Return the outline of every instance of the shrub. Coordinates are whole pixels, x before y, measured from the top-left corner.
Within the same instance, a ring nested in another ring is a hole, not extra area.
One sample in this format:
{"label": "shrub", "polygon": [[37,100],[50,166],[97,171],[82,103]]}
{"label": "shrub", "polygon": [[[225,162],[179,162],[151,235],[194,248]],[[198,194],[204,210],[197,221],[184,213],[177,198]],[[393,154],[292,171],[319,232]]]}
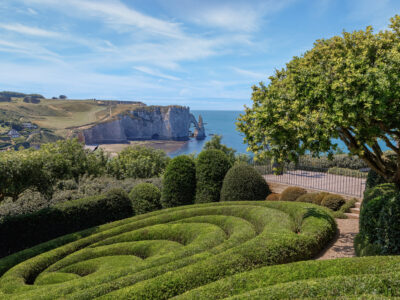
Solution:
{"label": "shrub", "polygon": [[283,201],[296,201],[296,199],[302,195],[307,193],[308,192],[304,189],[299,187],[288,187],[281,193],[281,197],[280,200]]}
{"label": "shrub", "polygon": [[365,197],[360,212],[360,232],[357,238],[357,253],[360,255],[367,255],[381,253],[396,254],[400,253],[400,240],[397,231],[400,227],[400,223],[398,203],[399,192],[393,184],[384,183],[369,189],[364,193]]}
{"label": "shrub", "polygon": [[334,194],[331,194],[324,197],[321,203],[321,205],[329,208],[334,211],[335,211],[339,210],[342,205],[345,204],[346,201],[345,200],[342,196]]}
{"label": "shrub", "polygon": [[268,201],[279,201],[280,199],[280,197],[281,195],[277,193],[272,193],[270,194],[266,197],[267,202]]}
{"label": "shrub", "polygon": [[59,204],[52,207],[43,209],[30,214],[7,217],[0,221],[0,240],[8,242],[6,243],[0,243],[0,257],[1,257],[62,235],[112,221],[132,216],[132,209],[131,202],[127,193],[120,189],[114,189],[103,195],[75,200]]}
{"label": "shrub", "polygon": [[163,185],[161,201],[163,207],[173,207],[182,205],[193,204],[194,202],[196,190],[196,167],[193,159],[188,156],[180,155],[171,160],[166,169],[163,179]]}
{"label": "shrub", "polygon": [[333,213],[334,218],[345,219],[348,217],[344,214],[350,211],[351,210],[349,209],[354,207],[356,202],[358,202],[359,201],[355,198],[352,199],[348,200],[341,206],[339,210]]}
{"label": "shrub", "polygon": [[397,192],[389,196],[388,196],[380,212],[377,224],[377,239],[375,243],[381,246],[382,250],[382,254],[400,254],[400,191],[395,191]]}
{"label": "shrub", "polygon": [[205,150],[200,153],[197,159],[196,170],[196,177],[197,181],[196,190],[196,195],[195,202],[197,203],[218,202],[220,198],[220,193],[222,186],[223,180],[225,176],[231,165],[229,160],[225,153],[220,150],[212,149],[208,149],[210,150]]}
{"label": "shrub", "polygon": [[367,190],[383,183],[386,183],[386,180],[372,169],[370,169],[370,170],[368,173],[366,183],[366,190]]}
{"label": "shrub", "polygon": [[372,241],[377,241],[377,231],[379,216],[383,207],[384,207],[386,201],[392,197],[396,192],[395,185],[386,183],[384,184],[378,185],[365,191],[364,195],[364,199],[361,206],[360,213],[360,232],[367,240]]}
{"label": "shrub", "polygon": [[164,151],[138,146],[133,147],[128,147],[119,153],[118,157],[111,159],[107,164],[108,173],[118,179],[131,178],[149,178],[161,176],[169,161],[169,158]]}
{"label": "shrub", "polygon": [[328,169],[327,173],[337,175],[353,177],[360,178],[367,178],[367,173],[356,170],[351,169],[347,168],[332,167]]}
{"label": "shrub", "polygon": [[85,175],[80,178],[78,183],[74,180],[64,180],[60,181],[55,185],[53,195],[50,200],[45,197],[38,192],[30,189],[22,193],[17,201],[11,201],[9,198],[0,205],[0,219],[6,216],[31,213],[63,202],[104,194],[110,190],[116,188],[120,188],[128,193],[137,185],[143,183],[150,183],[161,189],[162,185],[161,178],[138,179],[130,178],[121,180],[108,176],[94,177]]}
{"label": "shrub", "polygon": [[325,197],[331,194],[327,192],[320,192],[314,197],[314,201],[313,203],[318,205],[322,205],[322,202]]}
{"label": "shrub", "polygon": [[[62,298],[91,299],[105,296],[111,299],[168,299],[207,284],[237,273],[268,265],[282,264],[294,261],[309,259],[315,256],[335,234],[336,228],[334,220],[323,208],[310,207],[306,204],[293,202],[289,203],[257,201],[246,202],[236,201],[185,206],[156,211],[150,213],[103,225],[53,240],[0,260],[0,291],[11,298],[28,299],[48,298],[53,299]],[[299,229],[296,233],[292,231],[293,220],[299,220]],[[282,278],[278,275],[272,278]]]}
{"label": "shrub", "polygon": [[[300,196],[295,200],[299,202],[311,203],[318,204],[317,202],[319,201],[316,199],[320,197],[320,193],[308,193]],[[320,202],[319,203],[320,205]]]}
{"label": "shrub", "polygon": [[242,164],[238,164],[230,169],[226,174],[223,183],[221,191],[221,201],[229,201],[252,200],[264,200],[270,192],[269,188],[264,178],[252,167],[248,165]]}
{"label": "shrub", "polygon": [[161,205],[160,201],[161,195],[160,190],[155,186],[149,183],[141,183],[134,187],[129,195],[132,202],[132,207],[135,214],[141,214],[149,212],[156,210],[161,209]]}

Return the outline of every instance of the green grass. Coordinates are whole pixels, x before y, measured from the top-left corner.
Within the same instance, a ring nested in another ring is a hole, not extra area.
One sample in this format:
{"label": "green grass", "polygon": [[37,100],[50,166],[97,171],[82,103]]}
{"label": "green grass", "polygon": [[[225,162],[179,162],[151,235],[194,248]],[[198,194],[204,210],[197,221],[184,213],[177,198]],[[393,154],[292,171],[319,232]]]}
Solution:
{"label": "green grass", "polygon": [[0,299],[90,299],[98,297],[110,299],[165,299],[183,294],[193,289],[200,288],[220,279],[224,280],[235,274],[252,270],[256,268],[308,259],[316,256],[335,234],[336,226],[332,217],[328,210],[311,204],[292,202],[275,202],[226,202],[185,206],[158,211],[107,224],[56,239],[0,259]]}
{"label": "green grass", "polygon": [[[100,101],[86,100],[60,100],[42,99],[39,104],[25,103],[22,98],[14,98],[12,102],[0,102],[0,110],[5,117],[17,120],[23,118],[24,120],[33,122],[43,128],[48,128],[54,131],[58,135],[66,135],[66,128],[82,126],[98,122],[109,116],[109,106],[103,105]],[[138,105],[132,104],[112,104],[112,115],[134,109]]]}

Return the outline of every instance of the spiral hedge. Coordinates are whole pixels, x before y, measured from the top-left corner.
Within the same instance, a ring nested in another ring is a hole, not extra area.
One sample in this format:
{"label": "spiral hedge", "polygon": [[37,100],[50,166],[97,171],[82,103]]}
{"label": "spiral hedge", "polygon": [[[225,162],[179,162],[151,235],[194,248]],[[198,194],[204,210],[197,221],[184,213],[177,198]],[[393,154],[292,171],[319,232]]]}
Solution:
{"label": "spiral hedge", "polygon": [[98,297],[110,299],[165,299],[176,296],[234,274],[251,270],[258,267],[285,263],[313,258],[334,235],[336,230],[335,222],[327,210],[308,203],[251,201],[252,202],[225,202],[193,205],[161,210],[110,223],[58,238],[4,258],[0,260],[0,299],[90,299]]}

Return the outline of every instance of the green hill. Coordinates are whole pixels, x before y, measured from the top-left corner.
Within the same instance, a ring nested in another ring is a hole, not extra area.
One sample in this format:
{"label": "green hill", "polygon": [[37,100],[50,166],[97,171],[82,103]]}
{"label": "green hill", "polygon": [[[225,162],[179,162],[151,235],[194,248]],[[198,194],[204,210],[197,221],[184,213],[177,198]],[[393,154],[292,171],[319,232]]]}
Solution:
{"label": "green hill", "polygon": [[[15,148],[25,142],[38,144],[56,140],[62,138],[70,137],[76,129],[95,123],[109,120],[126,111],[145,106],[142,102],[129,102],[106,100],[73,100],[45,99],[43,96],[35,94],[25,94],[13,92],[0,92],[0,143],[0,150],[11,146]],[[16,129],[20,135],[17,140],[12,137],[9,141],[7,133],[12,129]],[[30,123],[34,124],[36,128],[24,128],[22,123]]]}

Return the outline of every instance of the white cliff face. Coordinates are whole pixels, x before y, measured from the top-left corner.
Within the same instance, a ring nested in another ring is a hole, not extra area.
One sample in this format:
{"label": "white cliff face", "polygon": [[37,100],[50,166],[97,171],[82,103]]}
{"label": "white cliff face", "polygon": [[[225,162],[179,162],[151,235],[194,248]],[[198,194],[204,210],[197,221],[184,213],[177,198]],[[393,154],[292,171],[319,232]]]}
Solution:
{"label": "white cliff face", "polygon": [[98,124],[90,128],[83,131],[86,144],[117,143],[126,143],[131,140],[149,140],[153,139],[168,140],[189,140],[189,129],[194,117],[190,112],[188,107],[171,106],[167,107],[151,106],[142,108],[132,111],[127,114],[119,116],[119,120]]}

